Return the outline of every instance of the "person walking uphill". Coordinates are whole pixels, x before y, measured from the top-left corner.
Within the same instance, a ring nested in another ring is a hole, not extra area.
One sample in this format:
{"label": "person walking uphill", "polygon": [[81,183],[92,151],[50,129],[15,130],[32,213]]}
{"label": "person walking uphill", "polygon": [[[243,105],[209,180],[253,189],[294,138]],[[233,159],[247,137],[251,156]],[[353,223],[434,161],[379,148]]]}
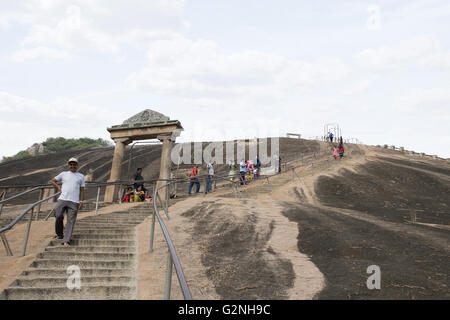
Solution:
{"label": "person walking uphill", "polygon": [[338,149],[335,147],[333,147],[333,156],[336,161],[338,157]]}
{"label": "person walking uphill", "polygon": [[198,180],[198,165],[195,165],[190,174],[190,181],[191,179],[188,189],[188,194],[191,194],[192,188],[195,183],[196,185],[196,193],[199,193],[200,186],[200,182]]}
{"label": "person walking uphill", "polygon": [[[55,211],[56,222],[55,220],[55,235],[54,239],[61,239],[64,246],[69,246],[78,212],[82,208],[84,195],[85,181],[84,175],[78,172],[78,160],[75,158],[69,158],[68,165],[69,170],[61,173],[51,180],[50,183],[62,193],[59,197]],[[65,234],[64,231],[64,215],[65,211],[67,216],[67,220]],[[62,185],[57,185],[60,181]]]}
{"label": "person walking uphill", "polygon": [[213,163],[208,163],[207,166],[208,172],[208,176],[206,192],[208,192],[212,191],[212,182],[214,174],[214,168],[212,164]]}

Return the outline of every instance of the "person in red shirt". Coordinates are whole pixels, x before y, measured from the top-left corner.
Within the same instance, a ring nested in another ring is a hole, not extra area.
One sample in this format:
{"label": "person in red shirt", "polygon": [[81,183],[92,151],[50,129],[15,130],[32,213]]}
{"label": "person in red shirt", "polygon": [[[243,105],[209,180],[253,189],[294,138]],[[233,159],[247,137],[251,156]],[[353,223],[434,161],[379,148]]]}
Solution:
{"label": "person in red shirt", "polygon": [[195,165],[190,174],[190,182],[188,190],[188,194],[191,194],[192,188],[195,183],[196,186],[196,193],[199,193],[200,186],[200,182],[198,180],[198,165]]}
{"label": "person in red shirt", "polygon": [[344,154],[344,148],[342,144],[341,147],[339,149],[339,154],[340,158],[343,158]]}

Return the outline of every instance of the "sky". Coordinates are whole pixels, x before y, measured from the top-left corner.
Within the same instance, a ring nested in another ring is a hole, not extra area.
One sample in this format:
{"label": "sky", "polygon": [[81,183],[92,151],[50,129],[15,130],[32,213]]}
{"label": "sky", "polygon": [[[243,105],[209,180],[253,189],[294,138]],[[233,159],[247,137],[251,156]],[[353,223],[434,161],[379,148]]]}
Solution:
{"label": "sky", "polygon": [[446,158],[450,157],[450,47],[450,2],[446,0],[348,1],[249,0],[245,1],[173,0],[24,0],[18,1],[0,0],[0,158],[12,155],[50,137],[78,138],[82,137],[101,138],[111,141],[107,129],[146,109],[152,109],[181,122],[184,130],[177,142],[225,140],[286,135],[289,131],[310,138],[323,135],[324,125],[337,122],[345,139],[355,138],[369,145],[393,145]]}

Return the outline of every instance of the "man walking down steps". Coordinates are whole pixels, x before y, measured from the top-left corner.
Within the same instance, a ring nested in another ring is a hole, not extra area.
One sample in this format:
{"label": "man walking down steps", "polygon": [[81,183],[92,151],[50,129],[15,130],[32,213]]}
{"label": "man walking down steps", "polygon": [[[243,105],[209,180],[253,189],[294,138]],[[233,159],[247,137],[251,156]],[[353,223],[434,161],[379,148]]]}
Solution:
{"label": "man walking down steps", "polygon": [[[78,160],[75,158],[69,158],[68,165],[69,171],[64,171],[51,180],[50,183],[58,189],[61,193],[60,198],[59,196],[55,212],[56,219],[55,224],[55,239],[61,239],[64,246],[70,246],[70,242],[78,211],[82,208],[84,193],[85,182],[84,175],[78,172]],[[64,227],[63,223],[64,219],[64,212],[67,212],[66,231],[64,235]],[[58,186],[58,182],[62,182],[62,186]]]}

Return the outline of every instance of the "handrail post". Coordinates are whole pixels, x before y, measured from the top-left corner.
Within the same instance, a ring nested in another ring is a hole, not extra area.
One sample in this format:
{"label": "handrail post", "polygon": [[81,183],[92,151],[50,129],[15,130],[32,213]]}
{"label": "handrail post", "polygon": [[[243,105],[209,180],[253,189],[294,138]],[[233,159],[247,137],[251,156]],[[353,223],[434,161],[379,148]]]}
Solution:
{"label": "handrail post", "polygon": [[172,273],[172,258],[169,249],[168,255],[166,271],[165,286],[165,292],[164,299],[166,300],[170,300]]}
{"label": "handrail post", "polygon": [[22,253],[22,256],[25,256],[27,244],[29,236],[32,220],[32,211],[30,214],[30,218],[28,222],[27,229],[24,241]]}
{"label": "handrail post", "polygon": [[153,252],[153,242],[154,238],[155,220],[156,220],[155,209],[153,208],[152,218],[150,234],[150,252]]}
{"label": "handrail post", "polygon": [[166,210],[168,211],[169,201],[169,192],[170,194],[169,186],[164,187],[166,188],[165,197]]}
{"label": "handrail post", "polygon": [[99,213],[98,212],[99,200],[100,195],[100,191],[101,187],[99,185],[98,188],[96,202],[95,214]]}
{"label": "handrail post", "polygon": [[[39,219],[39,214],[41,210],[41,203],[39,203],[36,214],[35,219],[35,221],[38,221]],[[40,191],[38,201],[42,200],[43,198],[44,192],[44,188],[41,188]]]}
{"label": "handrail post", "polygon": [[1,238],[6,251],[6,254],[9,256],[13,256],[13,254],[10,248],[6,237],[4,233],[0,233],[0,236]]}
{"label": "handrail post", "polygon": [[[2,196],[2,200],[4,200],[7,192],[8,188],[5,188]],[[0,205],[0,215],[1,215],[3,207],[3,203],[1,204]]]}
{"label": "handrail post", "polygon": [[123,189],[122,191],[123,188],[123,186],[121,183],[119,186],[119,191],[118,195],[119,203],[121,203]]}
{"label": "handrail post", "polygon": [[[39,197],[38,201],[42,200],[44,195],[44,188],[41,188],[40,191]],[[38,206],[37,214],[38,213],[42,212],[41,211],[41,202]]]}

